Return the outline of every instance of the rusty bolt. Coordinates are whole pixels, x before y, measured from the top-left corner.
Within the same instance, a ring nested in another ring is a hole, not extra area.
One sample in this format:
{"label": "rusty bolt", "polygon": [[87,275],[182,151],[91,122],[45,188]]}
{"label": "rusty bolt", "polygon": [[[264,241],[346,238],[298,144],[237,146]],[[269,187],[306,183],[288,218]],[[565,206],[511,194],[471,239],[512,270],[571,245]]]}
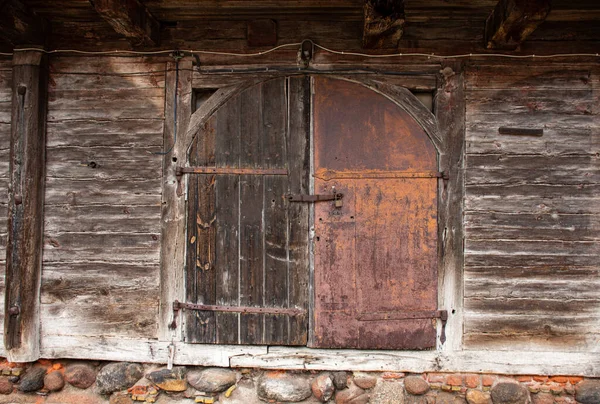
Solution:
{"label": "rusty bolt", "polygon": [[17,89],[17,93],[20,95],[25,95],[26,91],[27,91],[27,87],[25,85],[21,84],[22,85],[18,85]]}
{"label": "rusty bolt", "polygon": [[11,306],[8,310],[8,314],[17,316],[16,315],[20,314],[20,310],[18,306]]}
{"label": "rusty bolt", "polygon": [[22,204],[23,200],[21,195],[15,195],[14,200],[15,200],[15,204],[18,205]]}

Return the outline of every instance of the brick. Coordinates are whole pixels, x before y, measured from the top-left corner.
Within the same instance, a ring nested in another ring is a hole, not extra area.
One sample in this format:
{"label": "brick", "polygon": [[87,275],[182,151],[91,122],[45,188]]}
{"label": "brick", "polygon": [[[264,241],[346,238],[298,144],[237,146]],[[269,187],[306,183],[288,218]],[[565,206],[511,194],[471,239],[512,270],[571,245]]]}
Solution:
{"label": "brick", "polygon": [[516,376],[515,379],[520,382],[530,382],[532,379],[532,377],[530,376]]}
{"label": "brick", "polygon": [[569,378],[564,376],[554,376],[550,378],[550,381],[558,383],[565,383],[569,381]]}
{"label": "brick", "polygon": [[444,384],[444,385],[441,386],[441,389],[444,391],[450,391],[452,390],[452,386]]}
{"label": "brick", "polygon": [[570,376],[572,377],[568,377],[570,383],[572,384],[576,384],[584,380],[584,378],[582,377],[576,377]]}
{"label": "brick", "polygon": [[429,373],[427,376],[427,378],[428,382],[433,383],[444,383],[445,381],[445,375],[443,374],[433,373]]}
{"label": "brick", "polygon": [[487,375],[483,375],[482,378],[482,385],[488,387],[492,386],[494,383],[496,379],[496,377],[495,376]]}
{"label": "brick", "polygon": [[455,374],[451,375],[448,375],[446,379],[446,384],[450,385],[451,386],[461,386],[463,383],[463,376],[459,374]]}
{"label": "brick", "polygon": [[404,373],[392,372],[385,372],[382,374],[382,378],[388,380],[393,380],[400,379],[405,377],[405,375]]}
{"label": "brick", "polygon": [[466,375],[465,378],[465,383],[466,387],[471,388],[475,388],[479,387],[480,380],[480,376],[478,375],[474,375],[470,374],[472,375]]}
{"label": "brick", "polygon": [[541,376],[537,375],[539,376],[533,376],[533,380],[540,382],[546,382],[548,380],[548,376]]}

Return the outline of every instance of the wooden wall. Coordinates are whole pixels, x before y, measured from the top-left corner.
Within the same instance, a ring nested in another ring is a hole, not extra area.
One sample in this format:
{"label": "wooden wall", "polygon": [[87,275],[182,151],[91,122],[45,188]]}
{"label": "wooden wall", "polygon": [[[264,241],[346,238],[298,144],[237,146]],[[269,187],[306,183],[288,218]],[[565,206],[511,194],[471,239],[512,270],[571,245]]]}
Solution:
{"label": "wooden wall", "polygon": [[51,59],[49,87],[47,135],[47,170],[45,204],[45,233],[42,290],[42,335],[117,336],[131,338],[151,338],[156,336],[159,288],[159,264],[162,157],[156,153],[162,151],[165,64],[139,58],[116,58],[104,57],[82,58],[59,57]]}
{"label": "wooden wall", "polygon": [[[600,241],[600,70],[597,63],[522,63],[503,61],[471,64],[466,76],[467,98],[465,233],[465,328],[464,341],[467,348],[579,351],[599,351],[600,339]],[[498,135],[499,126],[545,129],[542,137]]]}
{"label": "wooden wall", "polygon": [[12,64],[11,60],[0,60],[0,185],[3,189],[0,192],[0,303],[3,307],[0,311],[0,336],[3,340],[4,324],[3,326],[4,314],[4,282],[6,259],[7,225],[7,206],[8,200],[7,189],[9,177],[9,161],[11,121],[12,77]]}

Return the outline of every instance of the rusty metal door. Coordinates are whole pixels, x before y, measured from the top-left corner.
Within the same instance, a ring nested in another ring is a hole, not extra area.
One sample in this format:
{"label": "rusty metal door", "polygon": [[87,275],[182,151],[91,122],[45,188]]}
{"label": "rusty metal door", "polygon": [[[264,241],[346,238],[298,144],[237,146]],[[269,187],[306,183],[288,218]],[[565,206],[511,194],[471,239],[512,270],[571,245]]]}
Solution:
{"label": "rusty metal door", "polygon": [[314,304],[312,346],[328,348],[401,349],[423,349],[435,346],[437,298],[437,152],[426,134],[416,121],[389,99],[357,83],[315,76],[313,84],[314,168],[314,190],[316,194],[343,194],[341,201],[315,203],[314,220]]}

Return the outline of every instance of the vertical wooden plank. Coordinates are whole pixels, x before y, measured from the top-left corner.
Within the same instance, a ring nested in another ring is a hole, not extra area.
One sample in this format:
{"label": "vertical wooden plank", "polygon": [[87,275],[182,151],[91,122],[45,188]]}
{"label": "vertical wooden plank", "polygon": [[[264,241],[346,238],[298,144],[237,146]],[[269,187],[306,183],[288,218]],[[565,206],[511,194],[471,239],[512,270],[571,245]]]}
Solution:
{"label": "vertical wooden plank", "polygon": [[[250,175],[241,175],[240,180],[240,226],[239,230],[240,250],[240,306],[264,306],[264,301],[264,210],[263,204],[264,184],[262,176]],[[259,84],[241,93],[241,144],[240,167],[260,168],[262,161],[263,145],[262,132],[262,85]],[[242,314],[240,319],[241,335],[240,343],[261,344],[264,339],[263,315],[251,314]]]}
{"label": "vertical wooden plank", "polygon": [[[310,189],[310,121],[310,76],[298,76],[288,78],[288,94],[289,99],[288,110],[287,157],[289,174],[288,187],[288,194],[308,194]],[[309,298],[309,204],[290,204],[288,208],[288,246],[289,254],[288,267],[289,307],[296,307],[308,310]],[[307,344],[308,328],[308,315],[304,316],[294,316],[289,318],[288,345],[303,345]]]}
{"label": "vertical wooden plank", "polygon": [[167,64],[165,92],[164,152],[168,151],[172,147],[169,153],[165,154],[163,160],[161,231],[160,297],[158,335],[160,340],[179,340],[181,336],[180,320],[176,329],[171,330],[169,327],[173,319],[172,303],[176,300],[182,300],[184,296],[184,270],[186,241],[185,236],[185,196],[177,194],[178,182],[175,174],[177,165],[184,164],[187,146],[185,134],[191,115],[191,90],[192,64],[191,60],[184,59],[179,62],[179,72],[174,61]]}
{"label": "vertical wooden plank", "polygon": [[[188,225],[195,229],[196,239],[194,245],[188,238],[188,248],[196,250],[196,261],[189,263],[187,269],[190,274],[189,278],[195,286],[195,295],[188,301],[204,304],[216,304],[216,284],[215,261],[216,239],[216,212],[215,175],[197,175],[197,198],[195,205],[190,205],[189,213],[194,215],[188,221]],[[187,337],[194,342],[214,343],[216,336],[215,313],[208,311],[196,311],[188,310],[187,315],[189,324]],[[190,156],[190,163],[199,166],[215,166],[215,148],[217,124],[215,115],[204,124],[204,130],[197,134],[197,151],[194,157]]]}
{"label": "vertical wooden plank", "polygon": [[[238,237],[239,221],[240,179],[238,175],[221,175],[216,178],[215,188],[216,195],[217,219],[216,223],[217,229],[216,258],[216,304],[228,306],[239,306],[239,289],[240,241]],[[224,104],[217,112],[216,167],[238,167],[240,158],[241,106],[241,100],[240,96],[235,96]],[[239,331],[239,313],[216,313],[216,320],[217,324],[216,339],[217,343],[230,344],[238,343]]]}
{"label": "vertical wooden plank", "polygon": [[10,179],[8,193],[8,232],[6,275],[4,344],[10,361],[19,362],[36,361],[40,355],[40,295],[42,248],[45,169],[45,134],[47,75],[44,59],[41,52],[31,51],[15,52],[13,60],[13,72],[10,165]]}
{"label": "vertical wooden plank", "polygon": [[[263,201],[264,213],[264,253],[265,287],[263,292],[266,307],[288,307],[288,216],[284,196],[287,192],[288,176],[265,176]],[[287,105],[286,82],[285,77],[264,82],[262,86],[262,104],[263,168],[284,168],[287,157],[286,153]],[[265,344],[285,344],[288,339],[288,315],[266,315],[264,319],[265,335]]]}
{"label": "vertical wooden plank", "polygon": [[463,243],[464,237],[463,220],[464,174],[465,105],[464,76],[461,63],[444,62],[440,83],[435,99],[434,108],[443,140],[443,150],[440,156],[440,167],[448,173],[449,180],[439,182],[438,197],[439,206],[438,210],[439,218],[438,230],[440,243],[438,261],[442,263],[438,274],[439,290],[439,306],[448,311],[449,316],[446,328],[447,341],[441,346],[444,351],[450,352],[462,349],[463,327],[463,301],[464,297],[463,280],[464,250]]}

